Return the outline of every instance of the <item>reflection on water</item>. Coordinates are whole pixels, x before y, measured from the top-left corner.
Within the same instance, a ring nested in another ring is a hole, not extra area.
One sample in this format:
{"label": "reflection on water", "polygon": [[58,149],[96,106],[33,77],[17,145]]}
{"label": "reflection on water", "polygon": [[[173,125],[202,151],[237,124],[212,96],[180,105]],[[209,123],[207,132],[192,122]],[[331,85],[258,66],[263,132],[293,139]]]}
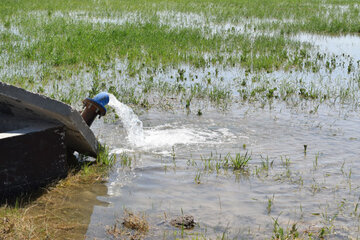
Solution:
{"label": "reflection on water", "polygon": [[[116,127],[121,123],[105,124],[98,123],[93,128],[100,138],[114,149],[122,149],[133,158],[132,168],[123,168],[118,161],[115,171],[110,174],[108,186],[109,197],[102,198],[111,204],[107,207],[96,207],[86,236],[93,237],[106,238],[105,226],[114,224],[117,217],[121,217],[124,208],[145,212],[152,227],[148,235],[150,239],[168,238],[172,239],[174,228],[163,222],[165,213],[169,218],[183,213],[193,215],[199,224],[193,231],[208,237],[220,236],[225,231],[229,237],[261,238],[271,235],[275,217],[284,228],[289,224],[298,223],[299,230],[317,231],[326,226],[334,228],[336,233],[332,236],[357,236],[359,223],[357,216],[353,211],[358,200],[360,168],[357,162],[359,154],[360,120],[356,114],[350,111],[333,113],[324,106],[320,106],[316,114],[310,114],[278,104],[273,110],[263,109],[255,109],[250,106],[235,107],[230,112],[206,112],[200,117],[193,114],[169,113],[150,111],[139,116],[145,127],[145,133],[149,138],[146,146],[133,147],[126,139],[126,134],[121,127]],[[214,159],[239,152],[252,154],[248,174],[236,174],[231,169],[227,171],[205,170],[203,163],[204,159]],[[275,163],[267,171],[259,170],[267,158]],[[269,215],[267,210],[268,199],[274,199]],[[195,183],[194,178],[201,173],[200,184]],[[306,155],[303,145],[307,145]]]}
{"label": "reflection on water", "polygon": [[319,48],[320,51],[324,53],[334,54],[339,56],[344,55],[352,57],[355,61],[355,62],[360,60],[360,37],[356,35],[327,36],[314,34],[305,33],[301,33],[292,37],[292,39],[301,41],[302,42],[307,42],[314,45]]}

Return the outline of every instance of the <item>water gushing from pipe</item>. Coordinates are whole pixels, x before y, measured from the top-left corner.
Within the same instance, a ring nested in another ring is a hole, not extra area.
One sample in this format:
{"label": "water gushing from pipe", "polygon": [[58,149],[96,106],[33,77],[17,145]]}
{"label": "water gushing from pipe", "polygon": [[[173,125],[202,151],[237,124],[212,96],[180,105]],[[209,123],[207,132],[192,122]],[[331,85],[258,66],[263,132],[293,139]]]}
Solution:
{"label": "water gushing from pipe", "polygon": [[131,108],[117,100],[115,96],[111,94],[109,94],[110,98],[109,104],[108,105],[115,109],[116,112],[119,116],[127,133],[128,137],[127,137],[129,142],[133,145],[137,146],[142,144],[144,142],[144,138],[143,123],[133,111]]}

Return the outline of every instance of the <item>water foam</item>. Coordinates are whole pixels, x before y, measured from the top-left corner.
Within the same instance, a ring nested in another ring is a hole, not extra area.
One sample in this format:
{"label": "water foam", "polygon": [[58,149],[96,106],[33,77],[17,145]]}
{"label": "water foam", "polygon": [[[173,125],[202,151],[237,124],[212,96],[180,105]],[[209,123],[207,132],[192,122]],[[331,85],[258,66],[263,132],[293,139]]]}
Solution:
{"label": "water foam", "polygon": [[[181,144],[181,145],[204,144],[217,144],[233,140],[239,137],[231,133],[229,129],[221,128],[217,130],[202,129],[191,125],[185,125],[178,126],[178,124],[166,124],[146,129],[143,129],[143,124],[141,121],[131,108],[117,100],[116,97],[110,94],[110,100],[109,105],[114,108],[116,112],[119,116],[127,133],[127,139],[131,146],[132,147],[140,148],[144,150],[150,150],[150,149],[158,151],[171,149],[172,146]],[[134,151],[126,148],[114,148],[111,153],[119,154],[125,152]]]}
{"label": "water foam", "polygon": [[144,135],[144,141],[141,147],[148,149],[150,148],[154,149],[155,148],[164,148],[173,146],[179,144],[197,144],[206,143],[211,144],[216,139],[220,137],[219,133],[212,131],[206,131],[201,129],[197,129],[189,127],[185,127],[185,126],[177,128],[173,126],[172,127],[164,126],[159,126],[152,129],[145,130]]}

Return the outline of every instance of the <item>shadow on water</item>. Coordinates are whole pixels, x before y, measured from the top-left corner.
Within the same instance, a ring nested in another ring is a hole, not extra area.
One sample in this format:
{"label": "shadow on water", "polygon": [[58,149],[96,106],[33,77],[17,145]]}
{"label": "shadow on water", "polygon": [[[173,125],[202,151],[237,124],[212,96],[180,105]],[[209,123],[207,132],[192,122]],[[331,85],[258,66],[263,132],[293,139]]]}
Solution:
{"label": "shadow on water", "polygon": [[3,219],[4,223],[0,230],[1,230],[0,238],[9,239],[23,239],[27,238],[42,239],[83,239],[88,227],[94,206],[102,206],[106,207],[108,204],[98,199],[101,196],[107,196],[107,188],[104,181],[97,179],[88,179],[79,176],[79,171],[82,167],[82,164],[73,167],[67,178],[54,182],[43,188],[25,193],[11,198],[3,199],[0,210],[0,216],[4,216]]}

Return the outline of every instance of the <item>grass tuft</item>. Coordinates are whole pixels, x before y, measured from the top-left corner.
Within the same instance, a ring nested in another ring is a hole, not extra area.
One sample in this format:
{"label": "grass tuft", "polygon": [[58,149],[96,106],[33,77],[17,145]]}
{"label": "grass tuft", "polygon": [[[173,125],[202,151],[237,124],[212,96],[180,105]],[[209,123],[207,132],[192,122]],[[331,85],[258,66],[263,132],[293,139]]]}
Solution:
{"label": "grass tuft", "polygon": [[230,166],[232,166],[234,170],[244,170],[248,166],[248,162],[251,160],[251,156],[247,154],[249,153],[247,151],[243,156],[241,153],[237,153],[234,158],[229,154],[225,157],[225,161],[226,161],[230,162]]}

